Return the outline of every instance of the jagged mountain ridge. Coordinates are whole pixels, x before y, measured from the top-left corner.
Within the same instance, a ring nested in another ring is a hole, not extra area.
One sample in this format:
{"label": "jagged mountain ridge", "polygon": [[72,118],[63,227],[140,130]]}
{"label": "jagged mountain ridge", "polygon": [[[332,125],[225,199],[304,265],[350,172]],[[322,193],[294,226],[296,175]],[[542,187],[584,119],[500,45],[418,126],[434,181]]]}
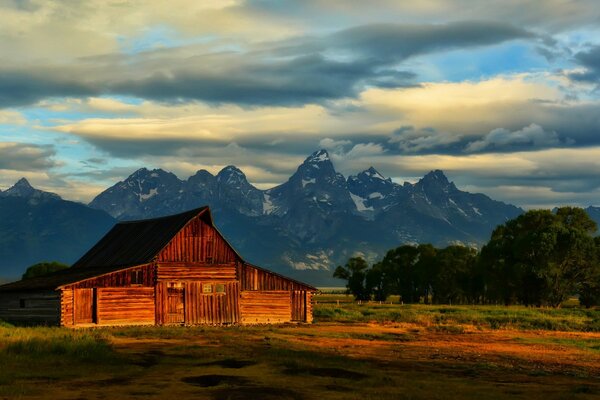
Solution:
{"label": "jagged mountain ridge", "polygon": [[69,264],[75,261],[107,232],[117,221],[103,211],[93,209],[83,204],[64,200],[58,195],[33,188],[26,179],[21,179],[14,186],[0,193],[0,276],[6,278],[19,278],[28,266],[43,261],[60,261]]}
{"label": "jagged mountain ridge", "polygon": [[439,170],[432,171],[415,184],[406,183],[400,185],[385,177],[372,167],[346,179],[336,171],[326,150],[319,150],[309,156],[286,182],[267,190],[260,190],[249,183],[242,171],[233,166],[224,167],[216,176],[202,169],[186,180],[180,180],[170,173],[159,169],[151,170],[143,168],[99,195],[90,203],[91,207],[101,209],[120,220],[148,218],[175,213],[206,204],[213,209],[217,224],[236,248],[249,260],[289,274],[289,269],[317,270],[330,268],[358,252],[371,259],[381,256],[388,249],[403,243],[431,242],[437,245],[459,242],[471,245],[479,245],[487,241],[494,227],[524,212],[520,208],[493,200],[482,194],[473,194],[461,191]]}

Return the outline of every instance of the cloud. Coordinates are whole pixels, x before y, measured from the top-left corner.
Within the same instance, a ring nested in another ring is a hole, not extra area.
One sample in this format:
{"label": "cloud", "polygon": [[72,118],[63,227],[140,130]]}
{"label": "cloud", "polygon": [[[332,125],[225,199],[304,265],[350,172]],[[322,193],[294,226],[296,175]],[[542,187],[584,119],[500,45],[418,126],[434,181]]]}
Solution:
{"label": "cloud", "polygon": [[12,110],[0,110],[0,124],[18,125],[22,125],[26,123],[26,118],[19,112]]}
{"label": "cloud", "polygon": [[462,136],[458,134],[454,134],[447,132],[440,132],[433,128],[416,129],[411,126],[404,126],[394,132],[388,142],[394,144],[402,151],[408,153],[426,151],[439,151],[443,148],[446,148],[461,141]]}
{"label": "cloud", "polygon": [[510,148],[517,146],[528,145],[536,148],[549,147],[555,146],[560,144],[559,138],[556,132],[552,131],[546,131],[540,126],[536,124],[532,124],[516,131],[511,131],[504,128],[498,128],[491,131],[480,140],[470,142],[465,149],[466,152],[478,152],[484,150],[498,150]]}
{"label": "cloud", "polygon": [[584,69],[583,71],[573,72],[568,74],[569,78],[575,81],[592,82],[600,83],[600,45],[595,45],[586,50],[575,54],[575,59]]}
{"label": "cloud", "polygon": [[[419,25],[375,24],[356,27],[317,37],[303,36],[266,43],[241,45],[237,50],[225,51],[202,44],[160,49],[133,54],[113,52],[106,55],[76,59],[65,65],[54,62],[46,62],[13,66],[9,64],[0,69],[0,107],[28,105],[51,97],[74,97],[108,95],[123,95],[174,103],[194,101],[248,105],[299,105],[355,96],[367,85],[391,88],[414,86],[415,72],[398,69],[398,63],[417,55],[454,49],[490,45],[516,39],[534,39],[535,35],[523,29],[499,22],[455,22],[447,24],[425,24]],[[111,109],[114,105],[104,103],[95,105]]]}
{"label": "cloud", "polygon": [[56,152],[53,146],[49,145],[38,145],[25,143],[7,142],[0,142],[0,170],[40,171],[57,166],[57,162],[53,160]]}

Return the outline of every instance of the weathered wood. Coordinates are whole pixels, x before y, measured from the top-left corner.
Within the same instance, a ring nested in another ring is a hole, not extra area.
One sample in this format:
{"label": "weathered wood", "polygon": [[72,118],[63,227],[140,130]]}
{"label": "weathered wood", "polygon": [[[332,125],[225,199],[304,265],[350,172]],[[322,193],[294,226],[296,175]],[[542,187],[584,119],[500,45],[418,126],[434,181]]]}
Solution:
{"label": "weathered wood", "polygon": [[167,282],[157,282],[155,288],[155,320],[157,325],[162,325],[166,323],[167,306]]}
{"label": "weathered wood", "polygon": [[100,288],[97,292],[97,319],[99,325],[147,324],[155,324],[155,311],[154,288],[140,287],[130,287],[128,288]]}
{"label": "weathered wood", "polygon": [[60,292],[60,326],[70,326],[74,325],[74,320],[73,293],[73,289],[61,289]]}
{"label": "weathered wood", "polygon": [[306,291],[293,290],[295,291],[290,292],[291,297],[292,317],[292,321],[305,322],[306,320]]}
{"label": "weathered wood", "polygon": [[95,322],[96,301],[93,288],[86,288],[82,289],[74,289],[74,298],[73,302],[74,306],[74,324],[89,324]]}
{"label": "weathered wood", "polygon": [[178,280],[236,280],[236,263],[220,264],[211,264],[187,262],[162,262],[157,264],[157,280],[167,280],[171,281]]}
{"label": "weathered wood", "polygon": [[159,254],[157,257],[158,262],[170,261],[171,262],[200,262],[210,264],[225,264],[237,261],[239,257],[231,247],[212,226],[203,221],[200,217],[196,217],[181,230]]}
{"label": "weathered wood", "polygon": [[241,323],[248,324],[279,323],[290,322],[292,317],[291,310],[290,291],[279,290],[277,291],[242,291],[240,301]]}
{"label": "weathered wood", "polygon": [[[106,287],[146,286],[149,287],[154,286],[155,278],[155,268],[153,264],[144,264],[146,265],[132,267],[85,280],[69,285],[65,285],[64,288],[83,288]],[[141,271],[142,283],[140,284],[136,284],[132,283],[133,272]]]}
{"label": "weathered wood", "polygon": [[307,285],[299,283],[274,273],[248,264],[244,264],[239,267],[240,271],[239,276],[242,285],[241,290],[293,290],[307,290]]}
{"label": "weathered wood", "polygon": [[57,325],[60,321],[60,293],[55,291],[41,290],[43,291],[35,291],[13,292],[0,293],[0,319],[9,322],[31,324],[38,323],[36,324]]}
{"label": "weathered wood", "polygon": [[182,324],[185,322],[184,305],[184,288],[167,288],[167,307],[166,324]]}
{"label": "weathered wood", "polygon": [[[217,325],[237,323],[239,320],[239,284],[235,282],[194,281],[196,282],[186,282],[185,299],[185,308],[186,312],[185,325],[209,324]],[[203,292],[203,285],[211,285],[212,292],[208,293]],[[216,285],[223,285],[224,291],[219,293],[215,291]]]}
{"label": "weathered wood", "polygon": [[311,291],[307,291],[306,294],[306,317],[305,322],[310,323],[314,322],[313,321],[313,311],[312,298],[313,294]]}

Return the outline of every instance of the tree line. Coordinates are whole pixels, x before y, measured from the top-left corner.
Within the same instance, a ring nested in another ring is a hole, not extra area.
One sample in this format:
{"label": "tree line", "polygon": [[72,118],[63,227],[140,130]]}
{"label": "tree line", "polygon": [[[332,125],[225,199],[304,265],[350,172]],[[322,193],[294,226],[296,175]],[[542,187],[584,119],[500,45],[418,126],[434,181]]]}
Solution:
{"label": "tree line", "polygon": [[549,210],[531,210],[499,226],[493,231],[490,241],[479,250],[459,245],[453,245],[439,249],[430,244],[404,245],[388,251],[382,259],[370,266],[362,257],[351,257],[346,264],[336,268],[333,276],[347,281],[346,288],[358,300],[371,300],[384,301],[391,295],[399,295],[404,303],[467,304],[516,304],[558,307],[572,295],[578,295],[581,304],[587,307],[600,304],[600,237],[595,236],[597,225],[582,208],[562,207],[553,212]]}

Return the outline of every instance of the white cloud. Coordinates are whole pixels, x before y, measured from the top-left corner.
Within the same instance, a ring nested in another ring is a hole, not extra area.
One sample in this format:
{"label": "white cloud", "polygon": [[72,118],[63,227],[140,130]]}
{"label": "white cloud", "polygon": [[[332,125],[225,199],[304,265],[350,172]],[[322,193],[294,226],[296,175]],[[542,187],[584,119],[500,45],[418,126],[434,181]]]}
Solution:
{"label": "white cloud", "polygon": [[511,131],[504,128],[498,128],[491,131],[480,140],[470,142],[465,149],[466,152],[475,152],[490,149],[498,149],[509,148],[515,145],[530,145],[537,148],[555,146],[560,144],[559,138],[556,132],[552,131],[546,131],[540,126],[536,124],[532,124],[516,131]]}

